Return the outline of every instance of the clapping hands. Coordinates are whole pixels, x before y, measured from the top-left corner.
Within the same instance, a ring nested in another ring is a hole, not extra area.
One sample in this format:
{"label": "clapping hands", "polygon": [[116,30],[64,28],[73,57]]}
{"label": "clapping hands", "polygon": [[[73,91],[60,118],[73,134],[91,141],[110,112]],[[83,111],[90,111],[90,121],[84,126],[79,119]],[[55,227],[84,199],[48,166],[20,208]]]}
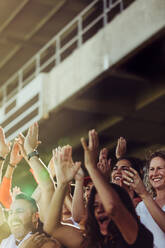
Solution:
{"label": "clapping hands", "polygon": [[81,162],[76,162],[74,163],[72,159],[72,147],[68,145],[67,145],[63,147],[59,147],[53,150],[53,156],[55,168],[56,173],[57,185],[65,183],[69,183],[74,177],[78,171],[81,165]]}

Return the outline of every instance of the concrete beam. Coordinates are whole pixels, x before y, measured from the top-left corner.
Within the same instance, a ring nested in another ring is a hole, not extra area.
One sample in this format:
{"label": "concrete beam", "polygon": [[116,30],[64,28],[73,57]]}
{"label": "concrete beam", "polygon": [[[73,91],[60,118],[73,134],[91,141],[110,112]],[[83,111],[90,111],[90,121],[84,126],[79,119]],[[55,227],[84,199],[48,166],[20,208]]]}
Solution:
{"label": "concrete beam", "polygon": [[128,80],[132,80],[133,82],[142,83],[144,84],[145,82],[145,84],[149,82],[145,79],[139,76],[129,72],[125,72],[121,70],[117,69],[111,69],[111,71],[110,69],[108,73],[111,77],[112,76],[116,78]]}
{"label": "concrete beam", "polygon": [[53,6],[58,3],[56,2],[59,2],[59,0],[45,0],[47,1],[43,0],[38,0],[36,1],[44,5]]}
{"label": "concrete beam", "polygon": [[46,22],[56,13],[60,10],[58,9],[62,9],[60,8],[65,4],[66,0],[60,0],[52,9],[45,17],[45,18],[42,19],[39,24],[35,26],[35,28],[31,31],[33,32],[28,33],[25,38],[26,39],[28,40],[29,39],[37,32],[41,29]]}
{"label": "concrete beam", "polygon": [[152,84],[156,87],[153,87],[146,91],[143,91],[142,95],[141,95],[137,98],[136,103],[135,109],[138,110],[142,109],[143,108],[153,102],[160,98],[160,97],[165,96],[165,84],[164,86],[163,82],[155,82],[155,84]]}
{"label": "concrete beam", "polygon": [[20,1],[20,4],[15,7],[14,10],[10,16],[8,16],[8,17],[4,23],[0,26],[0,32],[2,32],[11,22],[18,14],[24,7],[29,1],[30,0],[24,0]]}
{"label": "concrete beam", "polygon": [[[107,114],[112,114],[127,115],[131,112],[133,111],[134,107],[131,103],[125,102],[123,99],[117,100],[102,101],[85,99],[76,99],[71,102],[67,102],[65,106],[65,108],[68,108],[73,110],[82,111],[90,113]],[[122,105],[121,103],[122,101]]]}
{"label": "concrete beam", "polygon": [[[8,54],[5,58],[1,60],[0,64],[0,68],[1,68],[16,54],[22,47],[24,45],[29,41],[31,37],[37,33],[48,20],[63,6],[66,1],[67,0],[62,0],[45,16],[47,17],[43,18],[39,24],[35,26],[35,28],[29,33],[24,37],[24,41],[22,41],[20,40],[17,44],[15,48],[12,52]],[[12,41],[12,38],[9,38],[9,40],[11,39]],[[14,38],[14,34],[13,32],[13,36]]]}

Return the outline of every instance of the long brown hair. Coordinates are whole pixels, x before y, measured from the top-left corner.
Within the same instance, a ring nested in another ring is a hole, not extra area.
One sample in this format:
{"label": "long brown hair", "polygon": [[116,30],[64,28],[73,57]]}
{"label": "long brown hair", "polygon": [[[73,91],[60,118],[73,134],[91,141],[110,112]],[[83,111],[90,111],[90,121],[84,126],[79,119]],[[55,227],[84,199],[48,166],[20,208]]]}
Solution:
{"label": "long brown hair", "polygon": [[[87,216],[85,226],[85,237],[81,247],[84,248],[100,248],[104,247],[104,243],[105,237],[100,233],[100,229],[94,214],[94,204],[95,196],[97,192],[94,186],[91,191],[87,206]],[[115,184],[111,183],[111,185],[120,197],[121,200],[124,205],[137,221],[138,222],[140,221],[139,220],[136,214],[135,209],[131,200],[128,194],[124,189],[119,186]],[[110,221],[110,222],[108,226],[108,236],[115,240],[121,239],[121,234],[117,227],[113,221]]]}

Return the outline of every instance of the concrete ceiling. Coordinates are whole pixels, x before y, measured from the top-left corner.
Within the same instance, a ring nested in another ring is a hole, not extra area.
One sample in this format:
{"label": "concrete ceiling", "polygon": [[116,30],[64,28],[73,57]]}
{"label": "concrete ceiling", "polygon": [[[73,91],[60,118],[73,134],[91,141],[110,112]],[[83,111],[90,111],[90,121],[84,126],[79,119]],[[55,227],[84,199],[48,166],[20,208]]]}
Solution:
{"label": "concrete ceiling", "polygon": [[4,1],[0,1],[0,86],[20,68],[24,64],[41,48],[60,30],[67,24],[91,2],[91,0],[31,0],[6,0]]}

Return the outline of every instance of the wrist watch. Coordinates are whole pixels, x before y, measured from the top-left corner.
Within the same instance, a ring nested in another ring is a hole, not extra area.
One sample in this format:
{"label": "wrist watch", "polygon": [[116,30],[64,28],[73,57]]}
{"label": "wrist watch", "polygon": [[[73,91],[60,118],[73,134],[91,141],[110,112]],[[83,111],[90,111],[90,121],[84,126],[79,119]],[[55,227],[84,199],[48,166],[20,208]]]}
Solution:
{"label": "wrist watch", "polygon": [[6,159],[4,157],[0,156],[0,161],[4,161]]}
{"label": "wrist watch", "polygon": [[29,161],[30,159],[31,158],[35,156],[39,158],[39,154],[37,150],[34,150],[34,151],[30,153],[27,155],[28,159]]}

